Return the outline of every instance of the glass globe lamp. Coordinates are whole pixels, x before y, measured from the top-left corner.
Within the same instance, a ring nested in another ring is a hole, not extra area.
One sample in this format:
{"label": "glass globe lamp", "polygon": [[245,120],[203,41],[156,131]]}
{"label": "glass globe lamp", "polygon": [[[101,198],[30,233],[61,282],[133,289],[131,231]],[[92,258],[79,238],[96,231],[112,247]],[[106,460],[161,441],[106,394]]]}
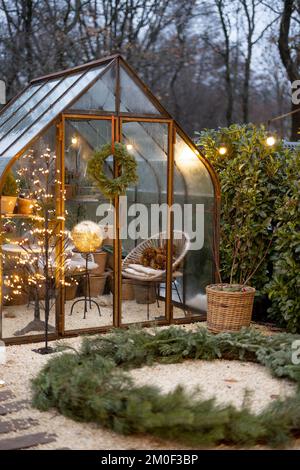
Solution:
{"label": "glass globe lamp", "polygon": [[88,253],[97,251],[101,246],[103,242],[103,234],[100,226],[95,223],[91,221],[83,221],[78,224],[72,229],[71,236],[76,249],[82,253]]}

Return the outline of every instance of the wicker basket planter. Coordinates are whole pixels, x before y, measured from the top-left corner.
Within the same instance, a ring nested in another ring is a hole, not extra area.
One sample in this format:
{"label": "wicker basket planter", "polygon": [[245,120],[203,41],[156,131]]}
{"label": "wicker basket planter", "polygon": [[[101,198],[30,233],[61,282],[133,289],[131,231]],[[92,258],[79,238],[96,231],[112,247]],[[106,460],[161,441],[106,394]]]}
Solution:
{"label": "wicker basket planter", "polygon": [[207,299],[207,326],[210,331],[216,333],[237,331],[244,327],[249,326],[251,321],[253,305],[255,293],[255,288],[247,286],[224,284],[215,284],[206,287]]}

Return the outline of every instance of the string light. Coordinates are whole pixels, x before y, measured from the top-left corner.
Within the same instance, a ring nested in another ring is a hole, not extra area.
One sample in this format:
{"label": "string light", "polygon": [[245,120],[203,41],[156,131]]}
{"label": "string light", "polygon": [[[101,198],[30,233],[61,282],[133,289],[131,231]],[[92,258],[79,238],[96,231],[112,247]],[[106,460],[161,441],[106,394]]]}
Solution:
{"label": "string light", "polygon": [[275,137],[273,135],[269,135],[266,139],[266,142],[267,146],[271,147],[275,145],[276,141]]}
{"label": "string light", "polygon": [[228,150],[225,144],[223,143],[221,143],[218,149],[218,153],[221,155],[225,155],[226,154]]}

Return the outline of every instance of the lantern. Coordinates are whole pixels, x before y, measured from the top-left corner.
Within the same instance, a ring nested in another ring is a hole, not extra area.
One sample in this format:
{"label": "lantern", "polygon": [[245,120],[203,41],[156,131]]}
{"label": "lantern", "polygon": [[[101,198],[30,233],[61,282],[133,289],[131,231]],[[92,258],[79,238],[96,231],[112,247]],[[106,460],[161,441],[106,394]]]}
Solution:
{"label": "lantern", "polygon": [[76,225],[71,232],[71,236],[76,249],[80,252],[85,253],[94,252],[98,250],[101,246],[103,241],[103,236],[101,228],[95,223],[91,221],[83,221]]}

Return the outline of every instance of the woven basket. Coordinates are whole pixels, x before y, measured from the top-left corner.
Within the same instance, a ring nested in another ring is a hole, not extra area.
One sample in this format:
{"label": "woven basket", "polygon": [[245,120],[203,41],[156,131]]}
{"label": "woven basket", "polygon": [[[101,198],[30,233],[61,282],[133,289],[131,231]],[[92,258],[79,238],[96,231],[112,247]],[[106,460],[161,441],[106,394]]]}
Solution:
{"label": "woven basket", "polygon": [[242,287],[241,285],[218,284],[206,286],[207,300],[207,326],[210,331],[216,333],[237,331],[244,327],[248,327],[251,321],[253,305],[255,293],[255,288],[247,286],[243,286],[244,291],[240,292],[231,292],[219,290],[220,287]]}

